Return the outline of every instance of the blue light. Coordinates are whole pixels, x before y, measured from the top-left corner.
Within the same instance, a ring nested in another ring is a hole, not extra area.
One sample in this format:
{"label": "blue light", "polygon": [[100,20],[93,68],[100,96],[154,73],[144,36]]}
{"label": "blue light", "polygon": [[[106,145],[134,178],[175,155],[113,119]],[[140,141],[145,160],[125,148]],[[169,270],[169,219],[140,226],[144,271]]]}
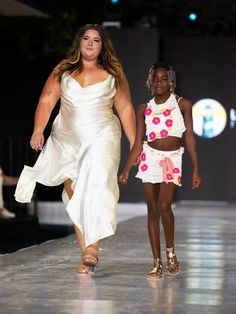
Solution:
{"label": "blue light", "polygon": [[191,14],[190,12],[188,16],[189,20],[194,21],[196,21],[198,17],[198,16],[195,12],[191,12]]}
{"label": "blue light", "polygon": [[119,1],[120,0],[110,0],[112,4],[117,4]]}

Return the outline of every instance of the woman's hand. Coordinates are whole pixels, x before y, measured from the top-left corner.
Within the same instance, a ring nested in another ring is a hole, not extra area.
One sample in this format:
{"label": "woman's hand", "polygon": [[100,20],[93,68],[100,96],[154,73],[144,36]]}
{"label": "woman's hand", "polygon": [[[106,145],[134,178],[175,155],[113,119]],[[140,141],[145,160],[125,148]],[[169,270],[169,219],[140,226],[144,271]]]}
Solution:
{"label": "woman's hand", "polygon": [[122,184],[127,184],[129,175],[129,173],[126,173],[125,172],[121,173],[121,175],[119,177],[119,182]]}
{"label": "woman's hand", "polygon": [[198,172],[194,173],[193,172],[192,181],[192,189],[198,188],[201,184],[202,181],[200,176]]}
{"label": "woman's hand", "polygon": [[44,136],[42,132],[34,132],[31,138],[30,143],[31,148],[37,151],[38,151],[42,150],[44,143]]}

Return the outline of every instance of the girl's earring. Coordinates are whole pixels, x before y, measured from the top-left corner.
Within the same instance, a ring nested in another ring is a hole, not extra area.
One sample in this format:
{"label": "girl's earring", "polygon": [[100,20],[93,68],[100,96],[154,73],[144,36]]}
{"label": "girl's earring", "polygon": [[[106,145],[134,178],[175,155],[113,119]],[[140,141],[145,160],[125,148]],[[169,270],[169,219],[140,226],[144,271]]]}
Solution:
{"label": "girl's earring", "polygon": [[173,90],[173,84],[171,82],[170,87],[170,91],[172,94]]}

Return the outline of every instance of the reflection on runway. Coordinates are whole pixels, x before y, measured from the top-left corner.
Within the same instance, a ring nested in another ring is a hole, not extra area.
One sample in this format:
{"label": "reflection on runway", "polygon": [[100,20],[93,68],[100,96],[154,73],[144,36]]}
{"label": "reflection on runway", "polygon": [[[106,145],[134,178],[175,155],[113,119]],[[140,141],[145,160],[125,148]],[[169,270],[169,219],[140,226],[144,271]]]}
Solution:
{"label": "reflection on runway", "polygon": [[[236,223],[236,204],[203,204],[199,205],[179,203],[174,208],[176,224],[176,251],[181,264],[181,273],[175,277],[169,276],[165,268],[164,278],[159,280],[145,278],[146,274],[152,264],[152,259],[146,227],[146,217],[132,215],[129,220],[122,219],[118,226],[117,235],[101,241],[100,260],[95,275],[82,275],[76,274],[76,267],[80,257],[75,236],[71,235],[65,238],[48,242],[13,253],[0,256],[1,297],[0,304],[1,313],[47,313],[94,314],[147,313],[174,314],[178,313],[205,314],[235,313],[236,299],[235,301],[236,279],[235,265],[236,255],[236,241],[235,237]],[[145,204],[128,204],[127,210],[140,212],[140,206],[145,213]],[[163,260],[166,267],[164,241],[163,243]]]}

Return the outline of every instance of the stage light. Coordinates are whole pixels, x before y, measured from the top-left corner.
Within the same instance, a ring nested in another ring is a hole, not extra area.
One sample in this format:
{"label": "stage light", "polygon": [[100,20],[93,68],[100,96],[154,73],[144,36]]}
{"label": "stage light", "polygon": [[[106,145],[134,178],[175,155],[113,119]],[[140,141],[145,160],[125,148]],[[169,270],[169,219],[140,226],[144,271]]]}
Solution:
{"label": "stage light", "polygon": [[193,22],[195,22],[198,18],[198,14],[195,12],[190,12],[188,15],[188,19]]}
{"label": "stage light", "polygon": [[193,129],[196,134],[201,137],[206,138],[212,138],[217,136],[221,134],[225,128],[227,121],[227,114],[225,109],[222,104],[217,101],[213,99],[206,98],[198,101],[193,105]]}
{"label": "stage light", "polygon": [[105,20],[109,20],[110,21],[116,19],[114,20],[119,20],[122,15],[122,0],[105,0],[104,4],[105,12],[104,10],[105,16]]}

